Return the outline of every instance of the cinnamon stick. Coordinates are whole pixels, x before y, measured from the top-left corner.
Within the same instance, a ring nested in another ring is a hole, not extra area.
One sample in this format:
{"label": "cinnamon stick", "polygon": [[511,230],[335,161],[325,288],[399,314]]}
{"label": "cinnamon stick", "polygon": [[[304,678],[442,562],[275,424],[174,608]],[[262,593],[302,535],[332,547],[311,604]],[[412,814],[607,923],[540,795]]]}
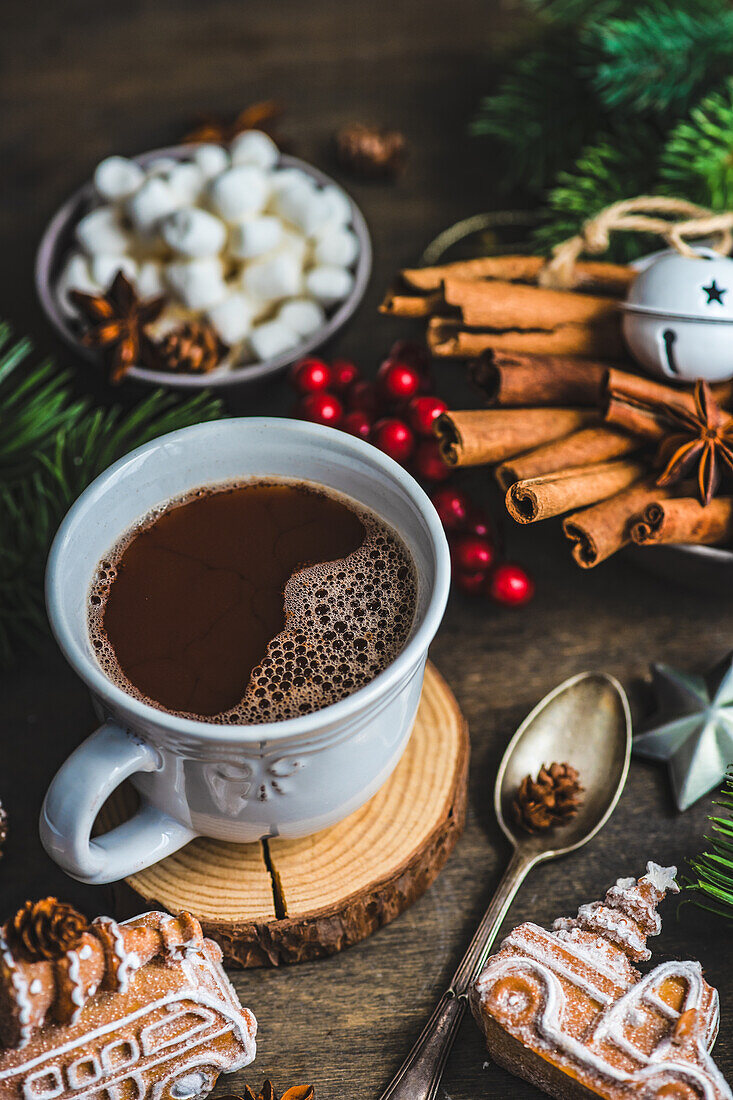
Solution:
{"label": "cinnamon stick", "polygon": [[[695,409],[693,394],[690,388],[673,387],[646,377],[611,367],[607,373],[604,385],[604,418],[606,422],[651,440],[659,440],[669,428],[669,422],[664,413],[664,407],[674,407],[689,413],[694,413]],[[724,407],[730,403],[733,390],[732,383],[721,383],[711,388],[716,401]]]}
{"label": "cinnamon stick", "polygon": [[497,482],[505,492],[516,482],[567,469],[605,462],[630,454],[639,449],[643,445],[638,438],[615,429],[603,426],[591,426],[512,458],[496,467],[494,472]]}
{"label": "cinnamon stick", "polygon": [[630,530],[632,540],[639,545],[656,545],[672,543],[711,545],[727,544],[733,542],[733,497],[716,497],[705,507],[694,497],[683,498],[652,499],[639,514],[632,519]]}
{"label": "cinnamon stick", "polygon": [[506,493],[505,501],[508,512],[518,523],[531,523],[567,512],[573,509],[593,504],[613,496],[641,478],[646,468],[640,463],[628,460],[602,463],[581,467],[573,467],[515,483]]}
{"label": "cinnamon stick", "polygon": [[480,328],[554,331],[557,327],[568,324],[589,325],[618,321],[618,302],[613,298],[544,288],[497,280],[484,282],[451,276],[444,278],[442,288],[444,301],[449,310],[457,310],[465,327]]}
{"label": "cinnamon stick", "polygon": [[485,396],[489,405],[504,407],[575,405],[599,406],[605,390],[608,366],[600,361],[566,356],[532,355],[509,352],[494,349],[485,352],[468,366],[470,377]]}
{"label": "cinnamon stick", "polygon": [[652,500],[667,499],[669,494],[655,486],[651,478],[645,478],[612,497],[586,509],[567,516],[563,522],[564,535],[573,543],[572,552],[575,561],[583,568],[592,568],[612,555],[631,541],[631,523]]}
{"label": "cinnamon stick", "polygon": [[[405,285],[416,290],[427,291],[437,290],[445,278],[456,277],[464,279],[489,280],[497,279],[512,282],[535,283],[546,262],[543,257],[518,255],[487,257],[416,269],[405,269],[400,273]],[[617,297],[624,297],[637,273],[634,268],[602,262],[583,261],[576,264],[577,290],[596,289],[602,293]]]}
{"label": "cinnamon stick", "polygon": [[412,295],[403,293],[400,289],[389,289],[379,307],[379,312],[385,315],[409,318],[421,318],[429,316],[435,309],[439,308],[442,298],[438,295]]}
{"label": "cinnamon stick", "polygon": [[497,463],[529,449],[563,437],[591,422],[597,416],[593,410],[567,408],[563,409],[479,410],[451,411],[440,416],[433,427],[444,459],[448,464],[461,466]]}
{"label": "cinnamon stick", "polygon": [[431,318],[428,324],[427,339],[432,354],[439,357],[475,358],[487,350],[505,351],[538,355],[563,355],[618,360],[624,355],[620,326],[615,318],[610,323],[596,324],[563,323],[550,330],[533,330],[530,326],[532,318],[526,318],[526,328],[506,331],[488,331],[468,329],[455,319],[440,316]]}

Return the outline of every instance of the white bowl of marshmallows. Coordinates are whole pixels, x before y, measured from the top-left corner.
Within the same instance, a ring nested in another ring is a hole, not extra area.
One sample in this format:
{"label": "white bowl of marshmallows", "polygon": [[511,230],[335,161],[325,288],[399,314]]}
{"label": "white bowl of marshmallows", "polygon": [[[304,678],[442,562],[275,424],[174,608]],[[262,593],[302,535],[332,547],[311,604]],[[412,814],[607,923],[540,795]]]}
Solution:
{"label": "white bowl of marshmallows", "polygon": [[206,321],[227,349],[218,367],[207,373],[171,372],[134,366],[126,376],[154,384],[187,388],[232,386],[273,374],[322,345],[350,318],[364,295],[371,270],[371,243],[364,218],[349,195],[330,178],[301,160],[281,154],[268,134],[252,130],[240,134],[227,146],[211,144],[185,145],[151,152],[132,159],[111,155],[97,166],[92,181],[76,192],[51,220],[39,247],[36,263],[36,285],[42,306],[59,334],[85,357],[98,359],[98,352],[81,344],[83,322],[69,294],[74,290],[98,296],[108,289],[118,271],[123,271],[142,300],[162,295],[167,299],[162,313],[149,329],[154,340],[187,322]]}

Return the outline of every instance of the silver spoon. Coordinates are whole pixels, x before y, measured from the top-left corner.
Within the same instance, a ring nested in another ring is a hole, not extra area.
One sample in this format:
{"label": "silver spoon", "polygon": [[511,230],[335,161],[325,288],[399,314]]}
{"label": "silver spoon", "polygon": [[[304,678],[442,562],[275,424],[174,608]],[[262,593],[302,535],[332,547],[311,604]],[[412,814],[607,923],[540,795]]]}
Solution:
{"label": "silver spoon", "polygon": [[[483,968],[507,910],[528,872],[538,863],[568,854],[584,845],[597,834],[613,812],[626,782],[631,750],[631,718],[626,695],[617,680],[606,674],[587,672],[571,678],[554,689],[528,715],[508,745],[497,774],[494,801],[498,821],[514,852],[495,894],[451,982],[401,1068],[383,1094],[381,1100],[435,1100],[445,1064],[466,1008],[469,989]],[[531,835],[512,825],[511,805],[522,777],[554,762],[567,762],[577,768],[584,790],[582,806],[574,819],[548,833]]]}

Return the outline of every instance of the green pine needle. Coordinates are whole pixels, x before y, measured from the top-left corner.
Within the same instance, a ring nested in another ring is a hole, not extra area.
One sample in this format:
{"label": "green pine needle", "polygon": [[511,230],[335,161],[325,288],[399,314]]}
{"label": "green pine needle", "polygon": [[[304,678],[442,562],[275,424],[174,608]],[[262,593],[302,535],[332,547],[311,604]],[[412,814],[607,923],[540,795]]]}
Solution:
{"label": "green pine needle", "polygon": [[671,194],[682,195],[691,200],[718,210],[725,210],[733,206],[733,79],[728,79],[722,89],[706,97],[691,113],[689,119],[681,122],[672,130],[662,154],[660,165],[660,176],[666,191]]}
{"label": "green pine needle", "polygon": [[71,399],[68,375],[47,362],[32,368],[28,362],[32,344],[26,339],[12,345],[9,326],[0,324],[0,585],[0,669],[13,665],[19,647],[35,648],[47,633],[43,596],[43,576],[49,547],[63,515],[86,486],[109,465],[134,448],[162,434],[222,415],[221,404],[206,394],[184,401],[162,390],[154,391],[131,410],[91,408],[88,402]]}
{"label": "green pine needle", "polygon": [[[659,143],[659,136],[651,127],[636,126],[621,137],[605,135],[595,144],[584,149],[571,172],[560,172],[557,184],[549,194],[545,221],[535,233],[535,244],[541,252],[547,253],[557,244],[579,232],[584,222],[593,217],[609,204],[627,198],[632,194],[645,193],[652,185],[656,166],[655,149]],[[611,249],[603,257],[626,263],[649,249],[650,241],[638,235],[618,234],[611,241]],[[658,242],[652,242],[652,247],[658,247]]]}
{"label": "green pine needle", "polygon": [[598,49],[600,59],[593,82],[603,103],[608,110],[679,116],[729,71],[733,40],[733,10],[713,0],[689,0],[685,3],[667,3],[662,0],[653,0],[626,18],[596,21],[589,30],[589,43]]}
{"label": "green pine needle", "polygon": [[724,783],[720,798],[714,804],[723,808],[725,815],[710,815],[708,819],[712,832],[704,838],[710,847],[697,858],[689,861],[689,868],[693,876],[684,882],[684,900],[689,900],[699,907],[705,909],[729,920],[733,920],[733,764]]}

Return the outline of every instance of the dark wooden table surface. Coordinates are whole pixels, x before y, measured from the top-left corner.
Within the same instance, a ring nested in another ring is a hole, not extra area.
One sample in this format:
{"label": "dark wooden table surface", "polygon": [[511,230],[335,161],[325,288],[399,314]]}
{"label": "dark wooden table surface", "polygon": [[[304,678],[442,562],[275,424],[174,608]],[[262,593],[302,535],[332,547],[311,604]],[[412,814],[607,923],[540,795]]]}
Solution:
{"label": "dark wooden table surface", "polygon": [[[489,207],[502,159],[466,136],[466,120],[492,78],[492,57],[524,31],[518,12],[493,0],[371,0],[366,5],[353,0],[131,0],[120,2],[5,0],[2,37],[0,139],[3,185],[0,213],[0,311],[44,351],[56,349],[35,300],[31,276],[35,244],[54,207],[110,152],[132,153],[176,140],[200,108],[232,112],[255,100],[275,96],[288,107],[283,127],[296,152],[326,167],[328,139],[339,123],[369,118],[405,130],[413,149],[407,174],[398,185],[350,185],[371,226],[375,248],[374,278],[365,304],[337,348],[373,371],[391,339],[403,331],[374,312],[381,292],[398,266],[414,261],[428,240],[456,219]],[[255,1087],[268,1075],[280,1086],[313,1081],[321,1100],[374,1100],[391,1077],[446,983],[508,857],[493,816],[491,797],[495,770],[509,735],[535,702],[562,679],[583,669],[607,670],[633,689],[653,659],[700,670],[729,648],[733,613],[727,591],[712,599],[669,583],[619,557],[588,575],[577,570],[556,527],[533,531],[507,530],[509,550],[533,571],[538,595],[527,608],[514,612],[454,594],[431,657],[450,682],[470,723],[473,751],[467,831],[441,877],[414,908],[370,940],[333,959],[290,969],[241,973],[235,979],[240,995],[260,1019],[259,1058],[246,1078]],[[105,891],[75,884],[54,867],[39,846],[36,822],[43,793],[57,766],[95,724],[84,689],[52,650],[1,680],[0,796],[11,814],[11,839],[0,869],[2,915],[27,898],[55,892],[95,914],[108,908]],[[507,920],[547,922],[600,895],[617,876],[642,873],[647,859],[680,864],[699,848],[710,798],[681,816],[675,811],[664,770],[635,760],[618,811],[596,842],[567,860],[535,870],[521,891]],[[733,1075],[733,972],[729,928],[695,909],[669,903],[655,958],[698,957],[721,994],[722,1020],[716,1058],[726,1075]],[[450,1061],[440,1096],[461,1100],[484,1096],[524,1098],[538,1094],[488,1062],[474,1024],[466,1021]],[[289,399],[282,383],[238,398],[237,411],[287,413]],[[439,390],[455,407],[466,398],[458,366],[438,369]],[[485,474],[470,478],[475,492],[497,506]],[[228,1092],[240,1082],[223,1078],[217,1092]]]}

